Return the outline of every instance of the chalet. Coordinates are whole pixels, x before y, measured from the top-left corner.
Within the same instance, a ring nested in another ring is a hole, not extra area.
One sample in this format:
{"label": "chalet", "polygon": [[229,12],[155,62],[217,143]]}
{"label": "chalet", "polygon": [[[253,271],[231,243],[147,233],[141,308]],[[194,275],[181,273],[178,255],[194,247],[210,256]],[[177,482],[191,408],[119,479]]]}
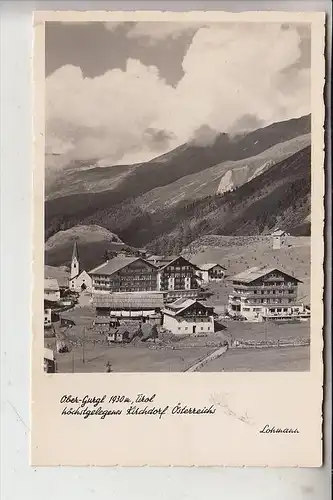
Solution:
{"label": "chalet", "polygon": [[58,302],[60,299],[60,290],[59,285],[57,279],[51,278],[44,278],[44,300],[51,302]]}
{"label": "chalet", "polygon": [[235,318],[242,318],[252,322],[264,321],[270,319],[294,319],[292,318],[306,319],[311,314],[305,310],[305,305],[297,303],[297,291],[300,280],[278,269],[271,267],[254,267],[232,277],[233,291],[229,296],[228,305],[228,311],[229,315]]}
{"label": "chalet", "polygon": [[69,282],[69,288],[71,291],[80,292],[84,291],[91,292],[92,290],[92,279],[86,270],[80,270],[80,266],[78,249],[76,241],[74,243],[72,256],[71,267],[71,272]]}
{"label": "chalet", "polygon": [[289,234],[282,230],[278,229],[271,234],[272,239],[272,243],[273,249],[279,249],[287,245],[287,241]]}
{"label": "chalet", "polygon": [[214,332],[214,311],[213,307],[208,307],[195,299],[187,299],[181,298],[172,303],[166,305],[162,311],[163,315],[163,327],[175,334],[201,334]]}
{"label": "chalet", "polygon": [[154,265],[158,268],[157,285],[157,289],[165,293],[165,297],[167,301],[172,301],[178,298],[184,297],[191,298],[196,298],[199,290],[198,277],[196,273],[198,269],[196,265],[193,264],[181,256],[167,257],[162,257],[154,256],[149,258],[149,261],[154,263]]}
{"label": "chalet", "polygon": [[161,323],[161,310],[164,305],[163,293],[154,291],[156,292],[116,292],[107,294],[105,293],[95,293],[93,296],[93,305],[96,309],[96,317],[103,316],[108,316],[112,319],[110,321],[131,319],[143,322],[149,322],[159,324]]}
{"label": "chalet", "polygon": [[140,257],[130,257],[123,255],[118,256],[102,264],[89,272],[92,279],[92,292],[126,292],[153,291],[157,291],[157,270],[156,266]]}
{"label": "chalet", "polygon": [[206,283],[211,282],[218,282],[223,280],[225,276],[225,270],[226,270],[222,265],[215,263],[207,263],[199,266],[198,265],[199,269],[196,273],[201,280]]}

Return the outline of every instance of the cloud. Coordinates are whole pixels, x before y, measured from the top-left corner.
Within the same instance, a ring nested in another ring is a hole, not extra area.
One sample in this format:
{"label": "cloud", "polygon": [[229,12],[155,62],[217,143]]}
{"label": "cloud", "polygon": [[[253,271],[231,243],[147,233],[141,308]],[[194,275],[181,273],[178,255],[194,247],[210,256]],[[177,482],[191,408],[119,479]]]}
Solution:
{"label": "cloud", "polygon": [[213,129],[207,125],[203,125],[196,129],[190,139],[190,140],[193,145],[203,147],[213,145],[219,132],[218,131]]}
{"label": "cloud", "polygon": [[[168,85],[154,66],[146,66],[137,60],[128,59],[125,71],[115,69],[95,78],[84,78],[81,69],[73,66],[63,66],[46,79],[47,151],[61,153],[64,165],[72,159],[100,158],[100,164],[132,163],[146,161],[153,157],[194,138],[210,142],[214,133],[242,131],[251,116],[251,126],[257,123],[264,126],[274,122],[308,114],[310,110],[310,68],[298,68],[296,63],[301,57],[301,37],[297,28],[289,25],[287,30],[278,24],[215,24],[198,29],[183,59],[182,64],[184,75],[175,87]],[[134,26],[136,35],[155,31],[160,39],[164,36],[178,36],[174,25],[159,31],[148,23],[141,23]],[[151,23],[165,25],[170,23]]]}
{"label": "cloud", "polygon": [[186,22],[166,22],[162,21],[160,22],[145,22],[135,23],[131,29],[127,33],[127,38],[145,39],[151,45],[153,45],[168,38],[176,39],[186,33],[197,31],[203,25],[192,22],[184,23]]}
{"label": "cloud", "polygon": [[123,22],[106,22],[105,21],[104,26],[107,30],[112,32],[117,31],[115,30],[126,23]]}

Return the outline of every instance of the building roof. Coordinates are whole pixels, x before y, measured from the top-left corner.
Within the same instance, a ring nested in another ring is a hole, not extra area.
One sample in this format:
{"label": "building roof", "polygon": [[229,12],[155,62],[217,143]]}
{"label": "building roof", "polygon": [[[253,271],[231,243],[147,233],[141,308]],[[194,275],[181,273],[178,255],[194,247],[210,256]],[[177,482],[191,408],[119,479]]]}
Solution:
{"label": "building roof", "polygon": [[72,262],[75,258],[78,262],[79,258],[78,249],[77,245],[77,241],[75,240],[74,242],[72,256]]}
{"label": "building roof", "polygon": [[176,259],[176,256],[161,256],[155,255],[147,258],[146,260],[158,267],[160,268],[163,267],[171,262]]}
{"label": "building roof", "polygon": [[159,266],[161,270],[162,269],[172,264],[177,260],[179,259],[183,259],[185,261],[191,266],[196,269],[199,269],[198,266],[192,263],[185,258],[186,257],[180,256],[176,256],[174,257],[173,257],[169,260],[164,263],[162,264],[164,265]]}
{"label": "building roof", "polygon": [[69,281],[72,281],[78,279],[80,277],[82,277],[80,276],[85,273],[89,276],[87,277],[90,277],[88,272],[84,270],[83,269],[80,273],[72,278],[69,279]]}
{"label": "building roof", "polygon": [[206,263],[199,266],[200,270],[207,271],[208,271],[217,266],[225,270],[226,268],[221,265],[222,264],[214,263]]}
{"label": "building roof", "polygon": [[274,267],[267,267],[264,266],[260,267],[253,267],[246,270],[230,278],[234,281],[241,281],[245,283],[249,283],[254,281],[274,271],[277,271],[296,280],[296,281],[301,282],[301,281],[286,272]]}
{"label": "building roof", "polygon": [[163,296],[163,292],[116,292],[108,294],[102,293],[93,295],[93,306],[99,308],[108,308],[116,310],[121,309],[134,309],[138,310],[149,309],[162,308],[164,304]]}
{"label": "building roof", "polygon": [[140,257],[133,257],[117,255],[119,256],[107,261],[88,272],[88,274],[92,274],[97,273],[103,275],[111,275],[123,268],[136,261],[141,260],[146,262],[153,267],[156,267],[152,263]]}
{"label": "building roof", "polygon": [[180,314],[194,304],[197,303],[201,306],[206,309],[213,309],[213,307],[208,307],[204,304],[196,299],[192,299],[180,298],[181,299],[177,299],[174,303],[168,304],[166,308],[161,312],[163,312],[170,315],[175,316]]}
{"label": "building roof", "polygon": [[270,235],[275,236],[280,236],[288,234],[284,231],[279,229],[276,230]]}
{"label": "building roof", "polygon": [[44,291],[59,291],[59,284],[57,279],[53,278],[44,278]]}

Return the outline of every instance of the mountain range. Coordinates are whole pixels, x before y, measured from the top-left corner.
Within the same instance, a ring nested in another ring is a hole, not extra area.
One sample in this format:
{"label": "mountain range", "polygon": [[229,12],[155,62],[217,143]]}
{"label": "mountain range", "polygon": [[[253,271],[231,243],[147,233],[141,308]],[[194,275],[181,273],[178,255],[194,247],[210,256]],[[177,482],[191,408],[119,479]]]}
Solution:
{"label": "mountain range", "polygon": [[245,134],[233,136],[219,134],[207,144],[190,142],[146,163],[100,167],[88,163],[76,162],[63,169],[58,175],[46,176],[45,231],[47,239],[58,232],[75,226],[96,224],[118,235],[122,240],[133,246],[146,246],[155,249],[167,250],[166,245],[178,238],[184,244],[202,234],[259,234],[268,230],[278,223],[295,234],[308,234],[310,229],[310,167],[311,119],[310,115],[274,124]]}

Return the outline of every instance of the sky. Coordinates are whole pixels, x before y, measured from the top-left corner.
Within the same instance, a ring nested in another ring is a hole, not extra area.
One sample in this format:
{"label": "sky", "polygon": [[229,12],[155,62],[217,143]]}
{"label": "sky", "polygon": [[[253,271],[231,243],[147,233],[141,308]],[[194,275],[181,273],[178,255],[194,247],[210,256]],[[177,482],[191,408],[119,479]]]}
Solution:
{"label": "sky", "polygon": [[214,23],[207,25],[179,22],[73,23],[47,22],[46,27],[45,68],[46,74],[46,141],[47,167],[54,170],[65,168],[75,161],[90,165],[108,166],[143,162],[165,153],[185,142],[192,141],[202,146],[211,143],[218,133],[235,134],[310,113],[310,26],[302,24],[286,25],[274,23]]}

